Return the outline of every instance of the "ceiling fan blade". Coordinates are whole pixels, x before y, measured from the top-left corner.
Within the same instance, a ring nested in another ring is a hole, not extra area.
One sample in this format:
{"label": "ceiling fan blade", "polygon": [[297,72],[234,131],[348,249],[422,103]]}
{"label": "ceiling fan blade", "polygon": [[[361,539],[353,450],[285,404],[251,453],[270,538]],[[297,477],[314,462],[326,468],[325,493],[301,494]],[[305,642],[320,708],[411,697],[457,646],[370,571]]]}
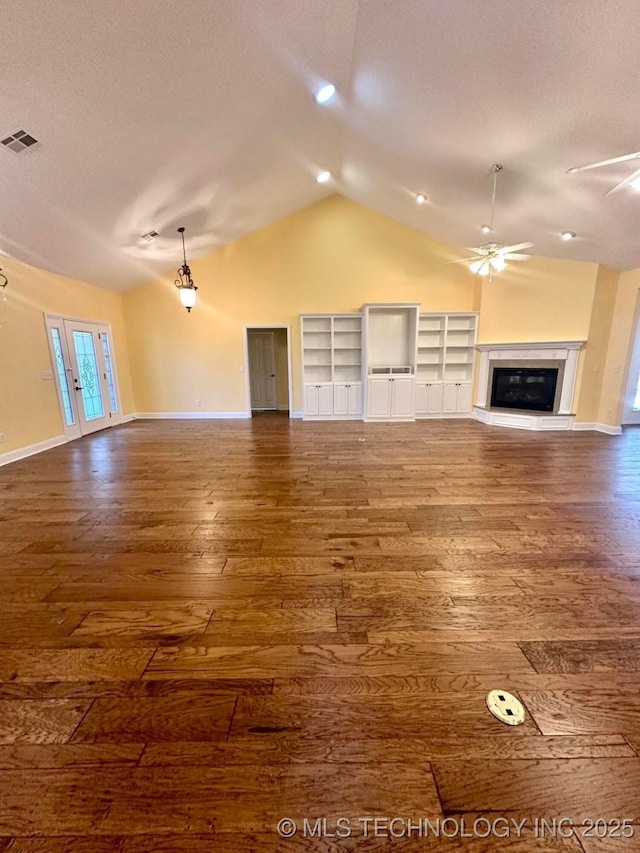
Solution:
{"label": "ceiling fan blade", "polygon": [[639,177],[640,177],[640,168],[626,178],[604,194],[605,197],[616,193],[628,187],[632,181]]}
{"label": "ceiling fan blade", "polygon": [[508,253],[504,254],[500,253],[502,257],[507,260],[525,260],[530,259],[531,255],[519,253]]}
{"label": "ceiling fan blade", "polygon": [[499,248],[499,252],[502,256],[503,254],[513,252],[517,252],[523,249],[531,248],[534,244],[530,242],[523,242],[525,243],[516,244]]}
{"label": "ceiling fan blade", "polygon": [[483,256],[480,256],[476,255],[471,257],[458,259],[452,261],[446,262],[445,266],[446,265],[456,263],[461,263],[470,261],[481,260]]}
{"label": "ceiling fan blade", "polygon": [[573,174],[579,172],[614,164],[628,160],[640,158],[640,151],[632,153],[586,165],[571,168],[567,170],[566,174]]}

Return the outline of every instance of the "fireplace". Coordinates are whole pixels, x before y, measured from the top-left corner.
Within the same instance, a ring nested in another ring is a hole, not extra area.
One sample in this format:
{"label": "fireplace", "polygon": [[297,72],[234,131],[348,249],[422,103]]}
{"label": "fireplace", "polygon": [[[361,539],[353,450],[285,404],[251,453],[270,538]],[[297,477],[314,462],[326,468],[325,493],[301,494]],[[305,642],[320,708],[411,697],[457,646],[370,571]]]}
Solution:
{"label": "fireplace", "polygon": [[511,367],[494,367],[490,406],[498,408],[508,408],[541,412],[553,412],[556,389],[558,378],[558,368],[540,367],[533,368]]}
{"label": "fireplace", "polygon": [[569,430],[573,428],[573,404],[580,351],[585,341],[543,342],[478,344],[476,348],[480,354],[480,360],[473,416],[486,424],[532,430]]}

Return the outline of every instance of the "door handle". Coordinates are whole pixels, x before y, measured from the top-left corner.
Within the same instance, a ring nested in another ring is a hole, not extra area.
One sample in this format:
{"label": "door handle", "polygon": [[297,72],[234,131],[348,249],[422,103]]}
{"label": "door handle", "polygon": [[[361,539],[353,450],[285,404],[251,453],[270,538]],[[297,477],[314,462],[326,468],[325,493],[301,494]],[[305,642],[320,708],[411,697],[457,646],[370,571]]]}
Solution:
{"label": "door handle", "polygon": [[270,378],[275,378],[275,374],[270,374]]}

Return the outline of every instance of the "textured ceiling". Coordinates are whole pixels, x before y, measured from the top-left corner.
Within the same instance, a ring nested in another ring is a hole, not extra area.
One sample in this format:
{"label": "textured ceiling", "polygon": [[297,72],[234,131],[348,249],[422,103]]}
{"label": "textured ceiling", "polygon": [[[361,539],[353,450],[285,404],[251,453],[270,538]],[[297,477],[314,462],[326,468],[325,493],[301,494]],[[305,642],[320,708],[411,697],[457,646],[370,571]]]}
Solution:
{"label": "textured ceiling", "polygon": [[[633,162],[568,176],[567,168],[640,150],[640,127],[635,116],[639,75],[640,9],[635,0],[330,0],[61,0],[3,0],[0,9],[3,48],[0,57],[0,139],[22,128],[41,142],[23,155],[0,149],[0,250],[29,263],[114,289],[126,289],[181,263],[177,226],[185,224],[189,258],[227,243],[336,191],[457,246],[476,246],[486,241],[479,228],[490,214],[491,163],[500,162],[494,237],[503,244],[532,240],[532,254],[600,262],[621,269],[640,267],[640,194],[629,188],[605,198],[604,193],[636,168]],[[316,106],[311,93],[327,79],[337,84],[338,96],[326,107]],[[336,174],[331,184],[317,185],[314,176],[324,168]],[[578,238],[567,244],[558,239],[562,230],[576,231]],[[151,229],[161,235],[151,244],[138,239]],[[414,204],[418,190],[430,196],[427,205]]]}

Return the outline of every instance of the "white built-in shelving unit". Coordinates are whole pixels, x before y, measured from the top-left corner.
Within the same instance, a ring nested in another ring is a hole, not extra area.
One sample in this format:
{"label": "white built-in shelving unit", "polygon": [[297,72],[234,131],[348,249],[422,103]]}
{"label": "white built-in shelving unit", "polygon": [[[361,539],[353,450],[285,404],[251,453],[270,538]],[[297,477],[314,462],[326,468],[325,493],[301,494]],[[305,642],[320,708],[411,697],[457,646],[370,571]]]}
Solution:
{"label": "white built-in shelving unit", "polygon": [[354,419],[362,417],[362,314],[357,314],[301,315],[302,363],[304,398],[304,419]]}
{"label": "white built-in shelving unit", "polygon": [[301,315],[302,361],[305,419],[412,420],[416,417],[470,417],[477,324],[477,313],[419,313],[419,303],[370,303],[362,306],[362,313]]}
{"label": "white built-in shelving unit", "polygon": [[418,324],[417,373],[416,388],[416,417],[433,417],[470,416],[472,405],[472,390],[475,348],[477,333],[477,313],[450,313],[446,314],[420,314]]}
{"label": "white built-in shelving unit", "polygon": [[364,414],[366,420],[415,420],[415,393],[418,322],[419,303],[384,304],[367,304],[363,305],[366,374],[364,378],[365,396]]}

